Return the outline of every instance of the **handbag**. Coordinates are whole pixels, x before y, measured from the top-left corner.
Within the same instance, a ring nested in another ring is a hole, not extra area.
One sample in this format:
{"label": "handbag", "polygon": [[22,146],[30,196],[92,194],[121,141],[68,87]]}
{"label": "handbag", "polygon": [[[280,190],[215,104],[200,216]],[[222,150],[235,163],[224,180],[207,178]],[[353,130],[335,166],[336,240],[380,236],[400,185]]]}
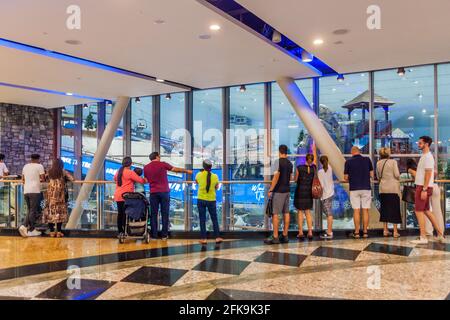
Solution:
{"label": "handbag", "polygon": [[322,197],[323,193],[323,189],[319,180],[316,167],[314,167],[315,172],[312,184],[312,195],[313,199],[319,199]]}
{"label": "handbag", "polygon": [[273,215],[273,211],[272,198],[269,198],[267,203],[266,206],[265,213],[268,217],[272,217]]}
{"label": "handbag", "polygon": [[[416,187],[415,185],[405,185],[403,186],[402,197],[402,201],[413,204],[415,203],[415,199]],[[409,177],[409,174],[408,175]]]}

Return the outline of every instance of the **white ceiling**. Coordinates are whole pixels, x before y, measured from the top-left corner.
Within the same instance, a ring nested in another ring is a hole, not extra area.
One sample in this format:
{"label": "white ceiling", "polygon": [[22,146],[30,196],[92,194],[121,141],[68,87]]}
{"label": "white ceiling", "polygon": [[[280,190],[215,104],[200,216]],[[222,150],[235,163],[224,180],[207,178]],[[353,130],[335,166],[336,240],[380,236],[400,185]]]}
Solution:
{"label": "white ceiling", "polygon": [[[449,18],[450,6],[450,0],[434,0],[430,1],[416,0],[320,0],[310,1],[288,0],[236,0],[243,6],[289,37],[298,44],[316,55],[337,71],[341,73],[371,70],[430,63],[450,61],[450,22]],[[369,5],[377,4],[381,10],[381,30],[368,30],[366,21],[369,16],[366,12]],[[350,32],[344,35],[334,35],[333,31],[347,28]],[[313,45],[313,40],[320,37],[326,42],[319,47]],[[341,40],[343,44],[334,44]]]}
{"label": "white ceiling", "polygon": [[90,102],[90,100],[86,99],[81,99],[70,96],[59,95],[55,94],[50,94],[42,92],[21,89],[3,86],[0,86],[0,103],[19,104],[17,105],[32,106],[46,108],[52,108],[56,106],[65,106],[69,105],[82,104]]}
{"label": "white ceiling", "polygon": [[[81,7],[81,30],[70,30],[66,28],[66,9],[74,0],[13,0],[0,2],[0,37],[11,40],[99,62],[117,67],[199,88],[213,87],[275,80],[278,76],[308,77],[316,75],[312,70],[220,15],[194,0],[79,0],[75,3]],[[5,82],[29,85],[33,79],[33,86],[99,97],[150,95],[182,90],[151,82],[106,72],[30,54],[3,48],[0,52],[0,79]],[[210,31],[209,26],[213,23],[219,24],[222,29],[217,32]],[[81,40],[81,45],[68,45],[65,40]],[[211,34],[211,40],[201,40],[198,35]],[[164,20],[163,24],[154,23],[157,19]]]}

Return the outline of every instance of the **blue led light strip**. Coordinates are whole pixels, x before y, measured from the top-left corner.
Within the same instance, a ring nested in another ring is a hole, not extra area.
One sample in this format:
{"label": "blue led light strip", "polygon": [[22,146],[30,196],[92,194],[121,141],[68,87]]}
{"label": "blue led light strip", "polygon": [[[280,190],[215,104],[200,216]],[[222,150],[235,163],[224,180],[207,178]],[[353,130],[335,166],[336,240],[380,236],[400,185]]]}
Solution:
{"label": "blue led light strip", "polygon": [[272,39],[275,29],[267,23],[238,3],[234,0],[196,0],[199,2],[216,11],[218,10],[222,12],[239,24],[243,25],[255,32],[267,40],[272,45],[287,54],[316,72],[321,76],[333,75],[337,75],[338,73],[324,62],[315,56],[311,62],[306,62],[302,61],[302,52],[306,50],[301,47],[282,33],[280,43],[274,43]]}
{"label": "blue led light strip", "polygon": [[12,84],[8,83],[0,82],[0,86],[9,87],[19,89],[34,91],[39,92],[65,96],[78,98],[82,99],[86,99],[94,101],[105,101],[105,99],[86,96],[76,94],[76,93],[69,94],[65,92],[62,92],[53,90],[38,88]]}
{"label": "blue led light strip", "polygon": [[[115,67],[101,63],[77,57],[53,51],[51,51],[41,48],[17,42],[2,38],[0,38],[0,46],[11,48],[32,53],[77,64],[120,74],[128,76],[142,79],[152,81],[157,81],[157,77],[150,76],[120,68]],[[193,89],[192,87],[182,84],[164,79],[164,84],[171,86],[177,87],[184,90],[189,90]]]}

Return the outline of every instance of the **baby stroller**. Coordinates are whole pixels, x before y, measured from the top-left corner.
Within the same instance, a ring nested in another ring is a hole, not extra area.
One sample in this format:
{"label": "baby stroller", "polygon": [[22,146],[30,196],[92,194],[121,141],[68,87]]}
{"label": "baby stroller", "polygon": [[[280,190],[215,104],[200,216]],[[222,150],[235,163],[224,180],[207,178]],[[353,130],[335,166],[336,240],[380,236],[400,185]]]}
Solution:
{"label": "baby stroller", "polygon": [[119,241],[120,243],[124,243],[127,238],[136,239],[142,239],[147,245],[150,241],[150,233],[148,229],[149,211],[149,202],[143,193],[136,193],[125,193],[123,196],[125,203],[125,212],[126,218],[125,229],[125,233],[120,236]]}

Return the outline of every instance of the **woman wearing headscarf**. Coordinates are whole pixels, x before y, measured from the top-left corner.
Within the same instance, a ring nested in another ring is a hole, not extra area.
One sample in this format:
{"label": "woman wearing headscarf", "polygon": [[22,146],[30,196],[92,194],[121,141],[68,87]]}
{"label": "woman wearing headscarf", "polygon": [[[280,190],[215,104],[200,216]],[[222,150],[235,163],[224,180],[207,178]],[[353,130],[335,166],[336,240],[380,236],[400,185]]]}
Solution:
{"label": "woman wearing headscarf", "polygon": [[48,184],[46,198],[46,205],[44,209],[44,222],[48,224],[50,231],[50,237],[63,237],[62,228],[62,224],[67,222],[68,213],[67,206],[66,186],[66,182],[75,180],[68,172],[64,170],[64,162],[60,159],[54,159],[48,174],[49,182]]}
{"label": "woman wearing headscarf", "polygon": [[201,239],[200,244],[207,244],[206,217],[206,210],[207,208],[212,221],[214,237],[216,238],[216,243],[220,243],[224,240],[220,237],[220,233],[218,221],[216,203],[216,191],[219,187],[219,180],[217,175],[211,172],[212,170],[212,162],[206,159],[203,163],[203,170],[197,174],[195,179],[198,186],[198,191],[197,204],[199,215],[200,223]]}
{"label": "woman wearing headscarf", "polygon": [[114,180],[116,183],[116,189],[114,195],[114,200],[116,201],[118,210],[117,223],[118,231],[120,237],[125,231],[125,224],[126,220],[125,209],[125,204],[123,194],[131,192],[134,192],[134,187],[135,183],[145,184],[145,179],[139,176],[131,169],[132,161],[131,157],[125,157],[122,162],[122,166],[114,176]]}

